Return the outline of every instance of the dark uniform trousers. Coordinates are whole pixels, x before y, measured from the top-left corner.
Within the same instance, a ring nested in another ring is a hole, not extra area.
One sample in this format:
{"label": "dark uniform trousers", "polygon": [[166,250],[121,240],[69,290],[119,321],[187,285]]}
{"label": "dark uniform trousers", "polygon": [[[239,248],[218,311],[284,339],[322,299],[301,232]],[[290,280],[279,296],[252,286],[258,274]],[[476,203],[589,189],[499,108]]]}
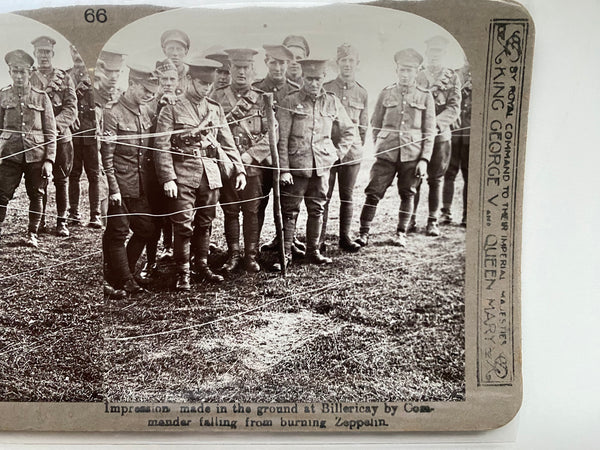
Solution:
{"label": "dark uniform trousers", "polygon": [[[103,240],[103,246],[106,252],[107,264],[107,281],[116,288],[121,288],[128,280],[132,279],[136,264],[147,242],[154,235],[154,223],[150,215],[150,208],[146,197],[143,195],[137,198],[122,197],[121,205],[109,205],[107,223]],[[131,229],[133,233],[126,246],[124,246]]]}
{"label": "dark uniform trousers", "polygon": [[401,199],[399,218],[397,232],[406,232],[414,207],[414,200],[419,181],[415,174],[418,160],[402,162],[393,162],[378,158],[371,168],[370,177],[370,181],[365,190],[366,196],[365,204],[362,211],[360,220],[361,224],[360,234],[367,234],[369,230],[374,217],[378,203],[384,196],[386,191],[393,181],[395,176],[398,176],[397,186],[399,195]]}
{"label": "dark uniform trousers", "polygon": [[41,177],[43,162],[38,162],[26,163],[23,158],[23,162],[17,162],[7,159],[0,162],[0,224],[5,220],[6,214],[6,206],[12,198],[24,175],[25,179],[26,191],[30,202],[29,209],[29,227],[28,231],[37,233],[41,218],[42,204],[47,181]]}
{"label": "dark uniform trousers", "polygon": [[[66,142],[60,140],[57,142],[56,159],[53,168],[53,180],[56,190],[56,204],[58,221],[62,221],[66,219],[69,205],[69,196],[68,187],[70,174],[73,166],[73,154],[74,150],[72,141]],[[44,195],[43,200],[44,208],[47,202],[47,196]]]}
{"label": "dark uniform trousers", "polygon": [[85,171],[89,185],[89,189],[88,193],[90,206],[90,219],[99,218],[101,214],[100,205],[100,161],[96,143],[92,141],[91,143],[83,137],[73,136],[73,160],[72,167],[69,178],[69,192],[70,214],[72,218],[79,217],[80,186],[81,174]]}
{"label": "dark uniform trousers", "polygon": [[210,189],[206,173],[202,173],[200,184],[197,188],[179,184],[177,198],[168,199],[168,206],[171,213],[170,217],[173,225],[174,240],[173,245],[175,263],[178,270],[183,271],[189,270],[190,260],[190,247],[193,247],[198,258],[205,259],[208,255],[212,220],[216,217],[216,206],[219,201],[219,189]]}
{"label": "dark uniform trousers", "polygon": [[319,176],[314,169],[310,178],[293,175],[293,184],[282,186],[281,191],[281,201],[284,229],[284,246],[286,254],[290,254],[296,228],[296,224],[302,200],[304,200],[308,215],[306,236],[307,252],[310,253],[318,250],[321,230],[322,226],[324,209],[327,197],[330,175],[328,171]]}
{"label": "dark uniform trousers", "polygon": [[449,165],[444,178],[443,197],[443,202],[442,213],[451,215],[451,206],[453,201],[455,186],[455,182],[458,172],[461,171],[464,182],[463,196],[463,203],[462,222],[466,222],[467,208],[468,178],[469,148],[470,135],[466,134],[452,137],[452,154]]}
{"label": "dark uniform trousers", "polygon": [[[427,180],[429,187],[428,203],[429,211],[428,222],[436,222],[438,218],[442,196],[442,191],[445,174],[449,166],[452,152],[451,140],[441,142],[435,141],[432,155],[427,168]],[[415,222],[416,218],[416,206],[418,206],[420,198],[420,183],[414,200],[415,206],[415,212],[412,221]]]}
{"label": "dark uniform trousers", "polygon": [[169,200],[165,195],[163,187],[159,182],[156,173],[156,167],[154,157],[154,152],[147,152],[144,161],[144,175],[143,179],[144,187],[144,191],[148,199],[150,210],[154,216],[153,221],[155,225],[155,232],[146,249],[148,262],[149,264],[153,264],[156,260],[156,255],[159,241],[162,231],[163,237],[163,243],[166,248],[171,248],[173,235],[172,224],[169,215],[171,211],[169,207]]}
{"label": "dark uniform trousers", "polygon": [[[245,252],[253,251],[258,244],[259,236],[259,231],[261,223],[259,217],[260,205],[262,200],[263,190],[263,174],[270,170],[260,170],[258,174],[247,177],[247,184],[243,191],[237,193],[234,189],[231,182],[225,182],[221,192],[220,202],[225,216],[224,220],[226,240],[229,248],[233,246],[239,245],[239,222],[238,218],[241,210],[243,217],[243,229]],[[263,222],[264,220],[264,209],[263,211]]]}
{"label": "dark uniform trousers", "polygon": [[[353,192],[360,169],[360,163],[348,164],[336,166],[330,169],[330,175],[326,203],[324,209],[323,221],[325,225],[320,238],[321,242],[325,241],[325,228],[328,220],[329,204],[335,188],[336,178],[338,179],[338,188],[340,201],[339,222],[339,237],[341,238],[349,236],[353,211]],[[339,164],[339,159],[336,163]]]}

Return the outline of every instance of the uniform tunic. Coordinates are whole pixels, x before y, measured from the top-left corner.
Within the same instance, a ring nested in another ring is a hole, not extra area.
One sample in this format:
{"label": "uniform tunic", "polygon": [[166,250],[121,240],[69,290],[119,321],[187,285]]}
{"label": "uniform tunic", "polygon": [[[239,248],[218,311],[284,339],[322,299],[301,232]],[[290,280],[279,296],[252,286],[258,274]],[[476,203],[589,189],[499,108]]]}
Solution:
{"label": "uniform tunic", "polygon": [[101,146],[102,163],[106,174],[110,195],[121,194],[121,205],[109,205],[107,225],[104,236],[108,258],[109,272],[115,279],[115,287],[119,287],[132,277],[132,271],[135,267],[135,261],[128,260],[128,255],[124,246],[130,230],[134,232],[127,247],[133,242],[142,249],[154,234],[154,221],[148,216],[150,209],[143,187],[144,172],[146,155],[149,139],[147,135],[151,129],[154,115],[147,105],[134,105],[123,94],[117,102],[106,104],[103,114],[103,140]]}
{"label": "uniform tunic", "polygon": [[[289,255],[295,230],[296,222],[302,200],[304,199],[309,217],[307,224],[307,251],[317,251],[322,224],[322,219],[327,193],[331,165],[345,156],[356,140],[355,133],[356,128],[339,99],[334,95],[323,90],[314,98],[303,89],[292,93],[285,98],[277,112],[277,117],[279,124],[279,140],[278,144],[280,165],[282,173],[292,173],[294,184],[282,186],[282,207],[284,222],[285,248]],[[335,122],[338,126],[340,135],[338,146],[334,146],[332,139],[332,128]]]}
{"label": "uniform tunic", "polygon": [[396,176],[398,176],[398,190],[401,198],[400,215],[398,231],[405,232],[413,209],[413,199],[420,181],[415,174],[417,164],[420,160],[429,161],[432,155],[435,131],[435,108],[432,95],[427,90],[414,86],[402,86],[395,83],[382,91],[378,98],[371,122],[373,129],[376,160],[371,169],[369,183],[365,190],[366,200],[361,215],[361,234],[368,234],[377,205]]}
{"label": "uniform tunic", "polygon": [[30,86],[21,91],[11,86],[0,89],[0,125],[3,130],[0,135],[0,223],[4,221],[6,214],[6,206],[13,196],[24,173],[27,192],[30,202],[29,231],[36,232],[40,221],[39,214],[42,210],[42,202],[46,181],[42,179],[42,166],[45,161],[54,162],[56,155],[56,125],[51,102],[49,98],[45,92]]}
{"label": "uniform tunic", "polygon": [[[428,223],[437,222],[442,194],[442,183],[451,158],[451,132],[450,125],[456,121],[460,112],[461,97],[460,82],[452,69],[442,68],[437,73],[433,73],[426,69],[420,72],[417,77],[417,84],[421,87],[428,90],[432,93],[435,103],[437,131],[432,155],[427,169],[429,189],[429,212]],[[419,188],[415,201],[415,221],[419,198]]]}
{"label": "uniform tunic", "polygon": [[258,245],[260,229],[263,221],[259,218],[263,192],[263,181],[272,176],[271,164],[272,165],[265,110],[266,106],[263,96],[263,92],[253,87],[245,86],[241,88],[232,85],[215,91],[213,97],[222,106],[243,162],[248,176],[245,189],[237,193],[231,183],[226,183],[221,194],[221,201],[225,215],[225,231],[229,249],[239,246],[239,212],[243,211],[244,241],[248,251]]}
{"label": "uniform tunic", "polygon": [[[223,182],[219,165],[229,163],[233,168],[234,173],[245,173],[241,160],[221,107],[218,103],[205,97],[200,99],[184,94],[176,104],[163,106],[157,121],[156,132],[164,134],[155,138],[155,147],[161,150],[154,155],[158,180],[161,185],[169,181],[175,181],[178,188],[177,199],[170,199],[171,219],[173,223],[174,239],[174,258],[179,270],[189,267],[190,253],[190,241],[195,227],[208,231],[216,213],[216,205]],[[208,241],[203,249],[198,257],[205,260],[208,253]],[[180,130],[190,130],[186,132],[172,133]]]}

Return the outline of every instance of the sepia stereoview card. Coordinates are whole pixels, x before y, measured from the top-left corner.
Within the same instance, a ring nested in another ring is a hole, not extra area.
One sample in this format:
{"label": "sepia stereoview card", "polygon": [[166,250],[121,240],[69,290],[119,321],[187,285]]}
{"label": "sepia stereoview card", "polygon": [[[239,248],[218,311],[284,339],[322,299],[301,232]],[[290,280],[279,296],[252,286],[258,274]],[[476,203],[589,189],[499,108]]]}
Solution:
{"label": "sepia stereoview card", "polygon": [[0,14],[2,69],[0,75],[0,430],[76,431],[321,432],[471,431],[497,428],[511,421],[521,405],[520,248],[525,149],[535,27],[527,11],[515,1],[427,0],[417,2],[384,0],[360,3],[203,3],[196,7],[93,5],[36,9]]}

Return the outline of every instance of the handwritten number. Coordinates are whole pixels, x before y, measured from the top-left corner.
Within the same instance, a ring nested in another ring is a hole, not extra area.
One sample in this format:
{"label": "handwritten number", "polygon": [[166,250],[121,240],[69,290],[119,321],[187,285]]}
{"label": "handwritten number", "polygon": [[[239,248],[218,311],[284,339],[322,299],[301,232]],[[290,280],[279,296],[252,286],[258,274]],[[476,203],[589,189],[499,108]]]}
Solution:
{"label": "handwritten number", "polygon": [[84,13],[84,18],[86,22],[91,23],[97,22],[101,23],[105,23],[108,18],[106,13],[106,9],[102,8],[95,10],[92,8],[87,8]]}

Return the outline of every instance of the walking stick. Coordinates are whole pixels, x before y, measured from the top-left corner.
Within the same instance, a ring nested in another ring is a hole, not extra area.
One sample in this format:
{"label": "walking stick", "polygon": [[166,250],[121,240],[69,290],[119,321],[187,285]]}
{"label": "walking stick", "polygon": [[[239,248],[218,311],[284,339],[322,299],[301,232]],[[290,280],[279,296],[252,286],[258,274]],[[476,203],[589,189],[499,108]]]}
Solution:
{"label": "walking stick", "polygon": [[268,127],[269,144],[271,151],[271,156],[273,171],[273,209],[278,247],[277,247],[282,276],[286,276],[286,266],[284,245],[283,226],[280,198],[280,172],[279,159],[276,138],[276,126],[273,103],[273,93],[264,93],[267,106],[266,111]]}

